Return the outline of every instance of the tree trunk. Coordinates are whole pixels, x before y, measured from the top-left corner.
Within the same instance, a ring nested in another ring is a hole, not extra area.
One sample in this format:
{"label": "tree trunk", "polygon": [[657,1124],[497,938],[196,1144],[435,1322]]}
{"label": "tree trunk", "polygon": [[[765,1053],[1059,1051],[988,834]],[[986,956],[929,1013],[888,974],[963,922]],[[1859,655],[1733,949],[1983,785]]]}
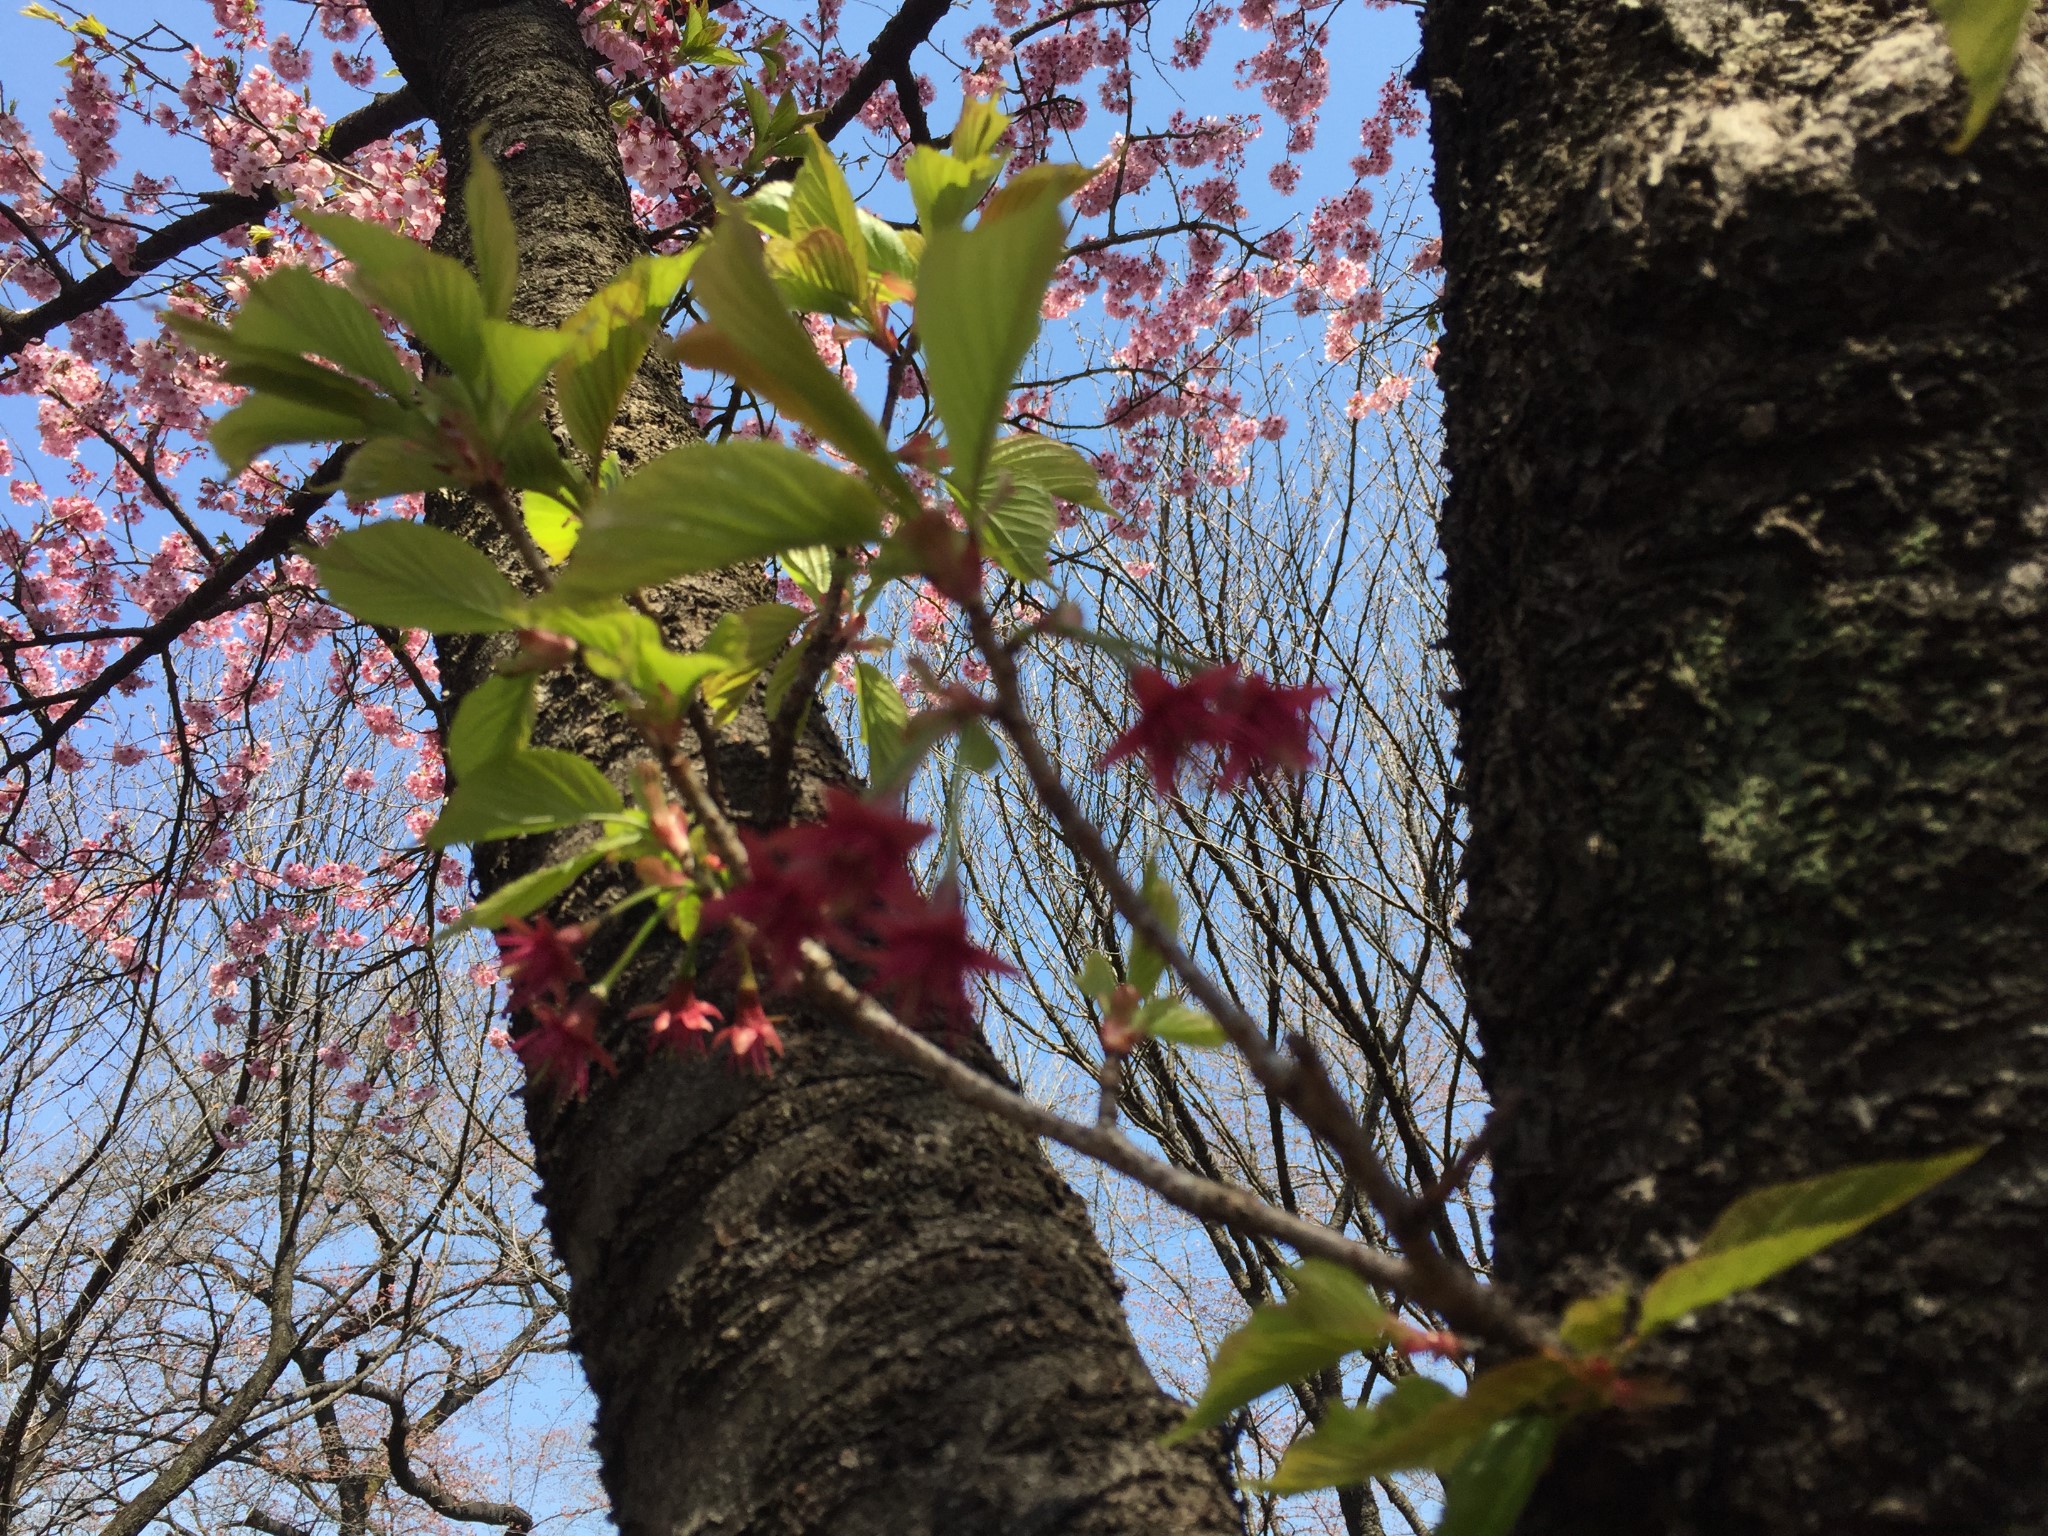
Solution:
{"label": "tree trunk", "polygon": [[[813,1533],[1220,1533],[1241,1528],[1223,1471],[1199,1450],[1162,1450],[1154,1442],[1177,1416],[1147,1375],[1120,1312],[1118,1286],[1081,1206],[1030,1140],[954,1103],[825,1022],[800,1016],[787,1031],[790,1052],[768,1083],[740,1079],[705,1061],[647,1060],[632,1042],[640,1028],[614,1016],[608,1034],[622,1071],[579,1104],[558,1107],[536,1093],[528,1109],[553,1240],[570,1274],[573,1333],[599,1405],[597,1441],[616,1520],[624,1532]],[[457,200],[473,125],[484,124],[518,222],[523,266],[515,317],[554,324],[641,249],[604,104],[569,11],[555,0],[372,6],[394,59],[433,111],[449,161],[450,215],[437,244],[466,249]],[[624,787],[635,748],[589,685],[559,673],[544,692],[535,741],[585,751]],[[764,573],[744,568],[665,589],[656,602],[673,640],[698,637],[721,613],[771,596]],[[615,443],[629,467],[671,446],[688,431],[675,380],[650,369],[627,404]],[[745,819],[763,806],[766,727],[756,707],[730,730],[718,759],[726,789]],[[487,890],[561,853],[562,837],[488,846],[477,860]],[[799,753],[800,807],[849,774],[838,745],[819,726]],[[496,652],[452,643],[442,648],[451,702],[484,676]],[[650,956],[619,995],[618,1012],[662,990],[675,963],[674,950]],[[434,512],[515,565],[473,512],[451,504]],[[569,910],[587,912],[598,892],[574,892]]]}
{"label": "tree trunk", "polygon": [[1839,1250],[1661,1337],[1644,1362],[1684,1382],[1687,1404],[1574,1433],[1520,1528],[1522,1532],[2023,1532],[2048,1524],[2048,948],[2048,77],[2036,37],[1986,135],[1962,157],[1945,152],[1962,100],[1940,30],[1918,1],[1430,0],[1421,73],[1430,92],[1449,282],[1442,367],[1452,486],[1443,524],[1472,811],[1467,928],[1489,1087],[1515,1104],[1493,1164],[1500,1277],[1545,1307],[1677,1260],[1722,1206],[1753,1187],[1867,1161],[1987,1144],[1981,1164]]}

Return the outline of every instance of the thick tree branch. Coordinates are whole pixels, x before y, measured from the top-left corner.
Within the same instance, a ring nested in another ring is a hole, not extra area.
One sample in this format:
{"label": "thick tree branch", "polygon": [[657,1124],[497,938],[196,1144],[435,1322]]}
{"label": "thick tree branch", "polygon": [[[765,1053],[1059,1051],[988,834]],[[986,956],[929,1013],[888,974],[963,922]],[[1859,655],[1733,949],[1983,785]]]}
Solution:
{"label": "thick tree branch", "polygon": [[390,1426],[384,1443],[392,1478],[399,1488],[444,1517],[468,1523],[500,1525],[512,1532],[529,1532],[534,1524],[531,1514],[516,1504],[477,1499],[464,1499],[449,1492],[432,1473],[411,1463],[407,1446],[409,1420],[403,1397],[398,1391],[366,1382],[354,1388],[354,1394],[383,1403],[390,1412]]}

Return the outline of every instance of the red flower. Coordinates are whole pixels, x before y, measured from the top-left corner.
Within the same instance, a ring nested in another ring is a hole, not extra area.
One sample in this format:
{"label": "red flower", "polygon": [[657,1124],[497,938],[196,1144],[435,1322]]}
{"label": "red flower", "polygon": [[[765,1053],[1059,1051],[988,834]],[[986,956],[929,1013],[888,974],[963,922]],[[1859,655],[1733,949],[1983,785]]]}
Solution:
{"label": "red flower", "polygon": [[651,1046],[665,1045],[681,1053],[702,1054],[709,1050],[715,1022],[724,1018],[720,1009],[696,997],[692,983],[686,979],[678,982],[660,1002],[635,1008],[629,1016],[650,1019],[649,1039]]}
{"label": "red flower", "polygon": [[1226,701],[1227,737],[1223,740],[1216,782],[1221,789],[1232,790],[1249,778],[1281,773],[1299,774],[1314,764],[1311,711],[1315,703],[1331,694],[1329,688],[1314,684],[1295,687],[1276,686],[1259,673],[1244,675]]}
{"label": "red flower", "polygon": [[868,957],[873,989],[890,997],[899,1015],[914,1025],[927,1009],[942,1014],[949,1028],[964,1028],[973,1015],[967,985],[970,974],[1016,974],[1016,968],[971,942],[964,913],[954,893],[944,891],[936,901],[921,901],[885,913],[876,924],[876,945]]}
{"label": "red flower", "polygon": [[1184,762],[1199,751],[1215,753],[1214,783],[1224,791],[1235,789],[1249,778],[1278,773],[1300,773],[1313,763],[1310,710],[1329,690],[1321,686],[1278,687],[1260,674],[1245,674],[1235,664],[1202,670],[1178,685],[1152,668],[1136,668],[1129,679],[1138,710],[1136,721],[1104,752],[1102,766],[1141,755],[1158,792],[1171,795]]}
{"label": "red flower", "polygon": [[532,1007],[546,997],[561,1002],[569,987],[584,979],[575,953],[587,940],[587,934],[579,926],[557,929],[545,914],[530,921],[515,917],[494,934],[504,975],[511,984],[508,1008],[514,1012]]}
{"label": "red flower", "polygon": [[601,1066],[609,1075],[617,1075],[615,1061],[595,1037],[599,1006],[593,995],[584,992],[564,1009],[542,1001],[532,1006],[532,1026],[510,1042],[534,1082],[547,1082],[572,1099],[586,1096],[591,1065]]}
{"label": "red flower", "polygon": [[1154,668],[1139,667],[1130,674],[1130,686],[1138,707],[1138,719],[1112,743],[1101,760],[1105,768],[1129,757],[1142,755],[1157,790],[1163,795],[1171,794],[1182,760],[1194,751],[1216,744],[1216,702],[1236,680],[1236,667],[1210,668],[1177,685]]}
{"label": "red flower", "polygon": [[754,948],[780,984],[799,969],[801,943],[807,938],[853,950],[864,940],[859,926],[873,907],[917,895],[905,859],[932,829],[848,793],[827,791],[824,820],[780,829],[765,835],[741,832],[749,854],[749,879],[706,905],[702,918],[706,926],[739,918],[755,929]]}
{"label": "red flower", "polygon": [[758,989],[744,984],[739,991],[737,1012],[732,1023],[718,1032],[713,1042],[726,1048],[736,1069],[767,1076],[771,1070],[769,1055],[783,1055],[783,1044],[772,1022],[762,1009]]}

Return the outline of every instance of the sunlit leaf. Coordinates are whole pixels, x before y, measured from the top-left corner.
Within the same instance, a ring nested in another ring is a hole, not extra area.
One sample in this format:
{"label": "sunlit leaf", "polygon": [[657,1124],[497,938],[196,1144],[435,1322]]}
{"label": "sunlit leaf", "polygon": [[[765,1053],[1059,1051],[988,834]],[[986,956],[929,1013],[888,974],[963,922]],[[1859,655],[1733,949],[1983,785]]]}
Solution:
{"label": "sunlit leaf", "polygon": [[984,503],[976,520],[984,551],[1020,581],[1043,580],[1048,574],[1047,555],[1058,528],[1057,512],[1051,496],[1035,486],[1010,482],[999,475],[1000,484]]}
{"label": "sunlit leaf", "polygon": [[856,694],[862,741],[868,747],[871,779],[878,784],[888,782],[906,748],[906,729],[909,719],[908,707],[892,680],[878,668],[862,660],[856,667]]}
{"label": "sunlit leaf", "polygon": [[[684,333],[670,347],[682,362],[727,373],[752,392],[803,423],[875,477],[899,499],[913,505],[916,498],[902,478],[878,426],[819,357],[808,334],[791,313],[767,272],[760,233],[741,216],[723,217],[694,273],[694,293],[712,323]],[[737,207],[727,200],[723,208],[737,215]]]}
{"label": "sunlit leaf", "polygon": [[1101,950],[1091,949],[1086,952],[1081,969],[1076,973],[1075,982],[1085,996],[1099,1000],[1105,998],[1119,984],[1111,958]]}
{"label": "sunlit leaf", "polygon": [[[1270,1390],[1311,1376],[1351,1353],[1378,1348],[1388,1338],[1389,1315],[1370,1290],[1355,1274],[1325,1260],[1310,1259],[1289,1273],[1290,1292],[1283,1303],[1264,1303],[1218,1347],[1204,1392],[1184,1423],[1172,1432],[1168,1440],[1184,1439],[1223,1422],[1234,1410]],[[1115,985],[1108,958],[1092,950],[1081,978],[1083,989],[1099,997]]]}
{"label": "sunlit leaf", "polygon": [[866,482],[791,448],[762,440],[736,440],[718,444],[691,443],[663,454],[587,504],[576,550],[560,575],[550,601],[574,602],[652,586],[682,574],[712,570],[818,544],[863,544],[880,534],[880,508]]}
{"label": "sunlit leaf", "polygon": [[1212,1016],[1175,998],[1167,997],[1152,1000],[1139,1009],[1132,1023],[1141,1032],[1168,1043],[1206,1049],[1218,1048],[1226,1044],[1229,1038]]}
{"label": "sunlit leaf", "polygon": [[459,780],[441,815],[426,837],[432,847],[485,842],[565,827],[624,809],[617,791],[590,762],[574,754],[550,750],[529,750],[492,762],[466,780]]}
{"label": "sunlit leaf", "polygon": [[1986,124],[2006,86],[2021,37],[2036,0],[1931,0],[1932,7],[1944,26],[1957,68],[1969,91],[1970,103],[1964,126],[1950,147],[1959,151],[1970,144]]}
{"label": "sunlit leaf", "polygon": [[1638,1330],[1645,1334],[1703,1306],[1751,1288],[1897,1208],[1935,1184],[1975,1162],[1985,1149],[1973,1148],[1929,1159],[1872,1164],[1752,1192],[1730,1206],[1707,1233],[1694,1259],[1665,1270],[1644,1293]]}
{"label": "sunlit leaf", "polygon": [[1567,1307],[1558,1329],[1560,1340],[1570,1349],[1581,1354],[1601,1354],[1617,1345],[1627,1332],[1633,1291],[1624,1287],[1593,1297],[1577,1299]]}
{"label": "sunlit leaf", "polygon": [[309,552],[334,603],[365,622],[444,633],[491,632],[519,627],[524,601],[486,554],[455,535],[423,524],[389,520],[344,532]]}
{"label": "sunlit leaf", "polygon": [[516,289],[519,263],[516,230],[500,174],[484,144],[483,128],[479,127],[471,133],[469,170],[463,193],[474,265],[486,315],[501,319],[509,313]]}
{"label": "sunlit leaf", "polygon": [[1461,1397],[1420,1376],[1405,1377],[1388,1396],[1368,1408],[1332,1410],[1319,1429],[1293,1444],[1267,1487],[1276,1492],[1299,1492],[1321,1487],[1348,1486],[1401,1470],[1449,1471],[1488,1427],[1509,1416],[1571,1398],[1580,1389],[1564,1362],[1534,1355],[1480,1374]]}
{"label": "sunlit leaf", "polygon": [[484,304],[475,279],[459,262],[385,228],[342,216],[301,211],[300,220],[349,259],[353,267],[349,284],[375,305],[398,317],[444,364],[463,377],[478,377],[482,367]]}
{"label": "sunlit leaf", "polygon": [[441,934],[443,938],[471,929],[494,929],[514,918],[527,917],[552,901],[599,861],[603,855],[595,850],[514,879],[471,908]]}
{"label": "sunlit leaf", "polygon": [[492,762],[510,758],[526,748],[535,716],[533,680],[530,676],[492,675],[464,696],[448,731],[445,754],[450,773],[456,781],[485,771]]}
{"label": "sunlit leaf", "polygon": [[604,455],[604,445],[624,398],[667,309],[703,252],[700,245],[675,255],[637,258],[622,274],[590,297],[562,327],[568,343],[556,372],[556,398],[571,440],[594,470]]}
{"label": "sunlit leaf", "polygon": [[558,564],[568,559],[574,548],[580,529],[580,518],[573,508],[543,492],[527,491],[521,495],[523,521],[535,543],[550,560]]}
{"label": "sunlit leaf", "polygon": [[955,482],[973,492],[982,485],[991,445],[1016,372],[1038,334],[1042,297],[1063,252],[1065,233],[1056,182],[1040,178],[1031,183],[1041,195],[1012,197],[1000,219],[987,212],[972,230],[945,226],[929,232],[920,268],[915,310],[932,402],[944,424]]}
{"label": "sunlit leaf", "polygon": [[1509,1536],[1551,1457],[1560,1427],[1560,1420],[1552,1415],[1522,1414],[1503,1419],[1485,1429],[1444,1480],[1445,1512],[1434,1536]]}

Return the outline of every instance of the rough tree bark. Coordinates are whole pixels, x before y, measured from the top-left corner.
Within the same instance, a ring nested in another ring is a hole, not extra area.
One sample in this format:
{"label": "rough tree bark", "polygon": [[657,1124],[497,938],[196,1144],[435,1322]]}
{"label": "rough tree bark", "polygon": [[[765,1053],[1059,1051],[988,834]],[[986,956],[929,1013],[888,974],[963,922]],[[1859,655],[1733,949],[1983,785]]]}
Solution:
{"label": "rough tree bark", "polygon": [[[1117,1284],[1080,1206],[1029,1140],[949,1101],[820,1020],[796,1019],[777,1075],[761,1085],[694,1062],[645,1061],[617,1016],[609,1027],[623,1070],[579,1105],[558,1110],[537,1095],[528,1111],[552,1235],[571,1277],[573,1331],[599,1405],[597,1439],[617,1523],[627,1533],[1218,1533],[1242,1528],[1222,1471],[1200,1452],[1155,1445],[1176,1415],[1145,1372],[1120,1311]],[[484,124],[519,225],[523,266],[515,318],[554,324],[640,250],[611,129],[584,46],[560,2],[372,4],[397,65],[437,121],[452,189],[461,183],[471,128]],[[535,740],[586,752],[624,785],[635,750],[594,691],[557,677],[544,695]],[[673,637],[698,637],[721,613],[771,596],[762,572],[742,569],[664,590],[657,605]],[[675,382],[649,371],[623,411],[615,444],[629,465],[669,448],[689,430]],[[764,804],[765,725],[757,709],[738,722],[719,758],[725,787],[746,818]],[[799,753],[801,807],[849,774],[838,745],[819,727]],[[487,889],[560,854],[559,839],[487,848],[478,870]],[[450,702],[484,676],[494,656],[481,646],[442,646]],[[665,986],[674,952],[653,956],[617,1000],[620,1012]],[[433,512],[517,566],[473,510],[451,504]],[[458,205],[438,243],[465,250]],[[587,912],[597,892],[572,892],[570,912]]]}
{"label": "rough tree bark", "polygon": [[1967,156],[1945,153],[1961,101],[1941,35],[1920,0],[1430,0],[1421,73],[1431,96],[1449,283],[1442,366],[1452,478],[1444,531],[1472,810],[1467,927],[1489,1085],[1519,1105],[1495,1161],[1499,1274],[1540,1305],[1655,1270],[1743,1190],[1861,1161],[1989,1143],[1982,1164],[1851,1246],[1670,1336],[1655,1353],[1691,1401],[1643,1422],[1592,1424],[1568,1443],[1521,1529],[1527,1532],[2020,1532],[2048,1523],[2048,1291],[2040,1261],[2048,1235],[2048,414],[2048,101],[2039,15],[2005,105]]}

